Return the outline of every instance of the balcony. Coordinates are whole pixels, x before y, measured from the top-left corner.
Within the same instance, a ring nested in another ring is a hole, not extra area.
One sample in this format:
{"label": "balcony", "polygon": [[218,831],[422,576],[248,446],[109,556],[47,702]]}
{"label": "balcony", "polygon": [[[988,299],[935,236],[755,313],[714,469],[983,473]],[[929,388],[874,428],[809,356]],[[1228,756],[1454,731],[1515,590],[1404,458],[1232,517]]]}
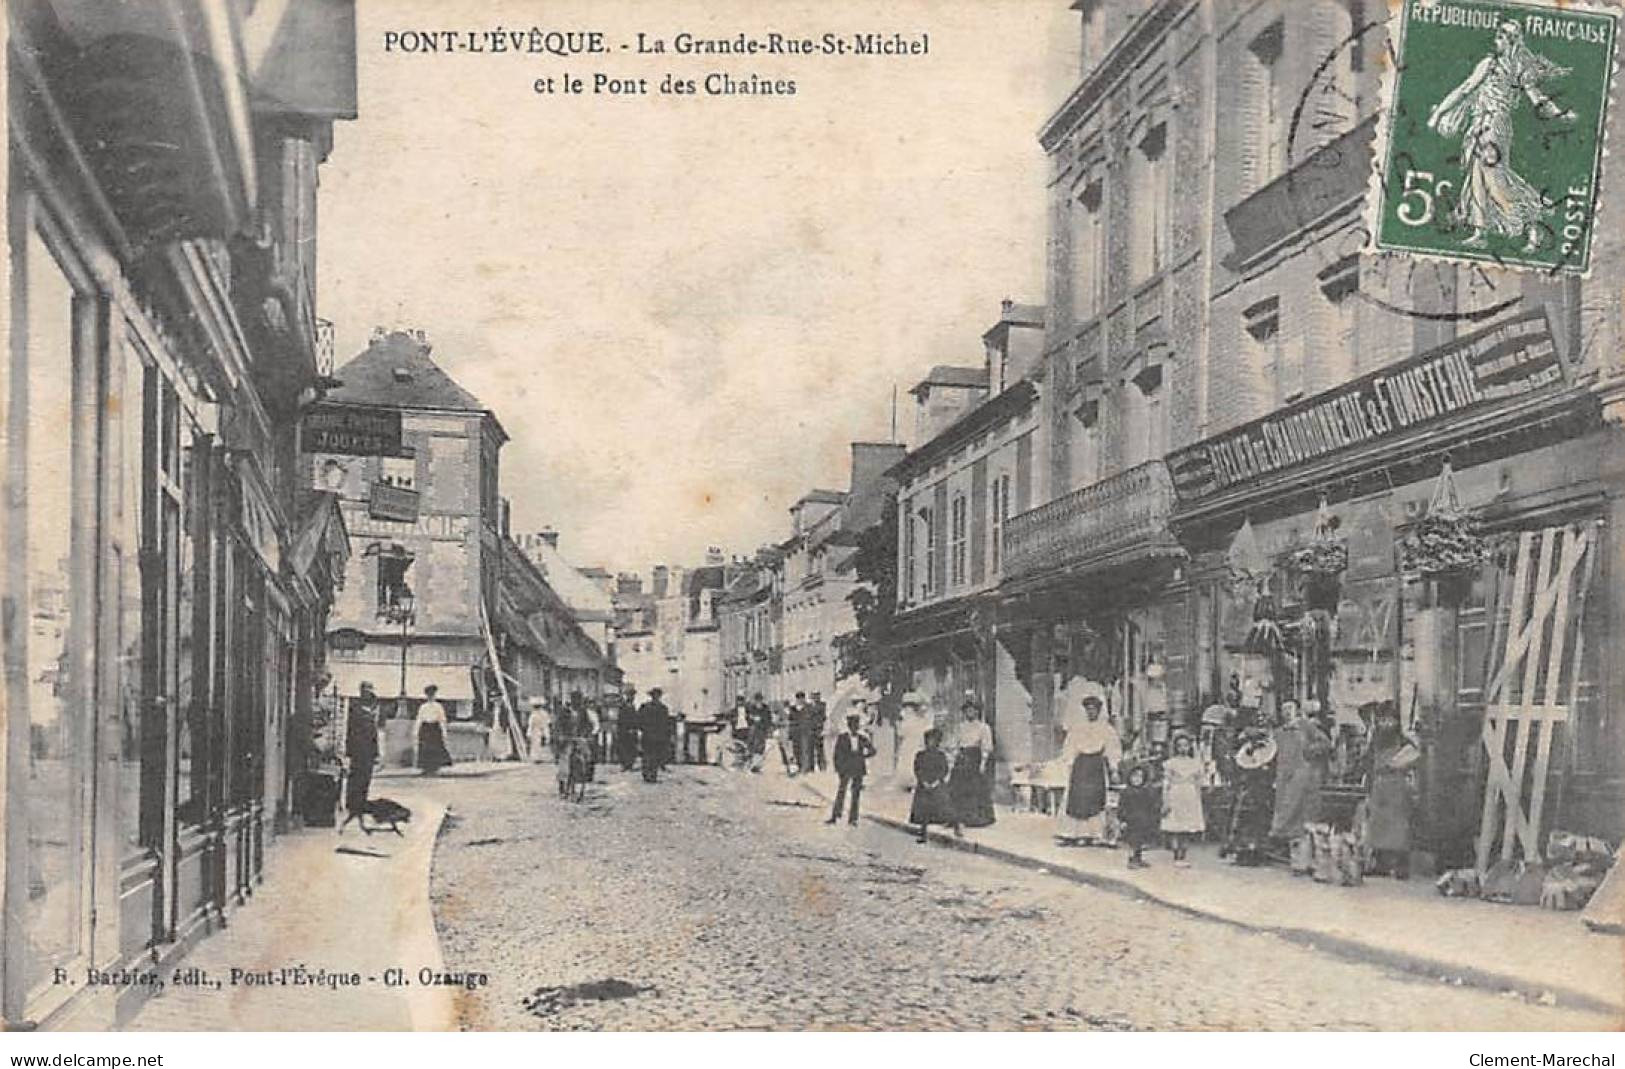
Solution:
{"label": "balcony", "polygon": [[1172,481],[1162,460],[1154,460],[1125,471],[1009,519],[1005,533],[1005,577],[1018,578],[1051,571],[1108,566],[1136,558],[1142,550],[1154,555],[1179,551],[1167,527],[1175,503]]}

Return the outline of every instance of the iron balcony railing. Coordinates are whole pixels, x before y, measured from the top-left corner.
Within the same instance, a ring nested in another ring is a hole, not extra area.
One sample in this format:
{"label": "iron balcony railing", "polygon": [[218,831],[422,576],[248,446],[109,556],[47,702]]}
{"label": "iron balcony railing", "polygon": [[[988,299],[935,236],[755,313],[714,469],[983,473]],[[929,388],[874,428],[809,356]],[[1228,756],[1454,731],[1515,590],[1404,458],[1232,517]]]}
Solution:
{"label": "iron balcony railing", "polygon": [[1004,536],[1005,576],[1013,577],[1110,558],[1125,549],[1167,535],[1168,521],[1174,506],[1174,490],[1167,468],[1160,459],[1144,463],[1009,519]]}

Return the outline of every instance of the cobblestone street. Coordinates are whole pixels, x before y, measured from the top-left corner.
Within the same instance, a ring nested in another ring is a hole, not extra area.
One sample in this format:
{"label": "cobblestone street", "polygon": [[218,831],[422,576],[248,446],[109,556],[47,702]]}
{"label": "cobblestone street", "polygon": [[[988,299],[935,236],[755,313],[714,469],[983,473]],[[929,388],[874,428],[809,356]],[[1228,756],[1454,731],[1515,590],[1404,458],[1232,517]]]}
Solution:
{"label": "cobblestone street", "polygon": [[489,973],[490,984],[458,1000],[462,1028],[619,1029],[1569,1029],[1610,1027],[1603,1018],[1391,973],[1148,904],[929,845],[872,824],[825,826],[824,813],[799,786],[776,776],[747,777],[710,767],[678,767],[654,786],[605,767],[581,804],[558,801],[550,764],[498,776],[439,784],[451,810],[433,862],[432,901],[447,968]]}

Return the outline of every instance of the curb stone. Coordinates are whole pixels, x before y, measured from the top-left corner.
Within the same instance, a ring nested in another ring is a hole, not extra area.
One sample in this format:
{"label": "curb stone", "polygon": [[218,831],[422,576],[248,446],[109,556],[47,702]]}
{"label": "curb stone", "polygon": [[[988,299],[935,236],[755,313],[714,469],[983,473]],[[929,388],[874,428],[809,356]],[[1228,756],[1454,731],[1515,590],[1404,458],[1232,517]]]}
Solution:
{"label": "curb stone", "polygon": [[[1168,899],[1128,881],[1062,863],[1042,860],[1021,852],[932,830],[930,841],[955,850],[984,857],[1168,909],[1189,917],[1219,923],[1237,930],[1271,936],[1301,947],[1356,962],[1381,966],[1429,980],[1519,996],[1544,1005],[1557,1005],[1616,1017],[1625,1012],[1625,1003],[1613,1001],[1579,989],[1532,983],[1513,974],[1446,961],[1390,948],[1341,935],[1284,925],[1245,922],[1223,914]],[[892,817],[862,812],[863,820],[914,836],[914,826]],[[811,783],[802,780],[798,785],[827,804],[832,800],[827,793]]]}

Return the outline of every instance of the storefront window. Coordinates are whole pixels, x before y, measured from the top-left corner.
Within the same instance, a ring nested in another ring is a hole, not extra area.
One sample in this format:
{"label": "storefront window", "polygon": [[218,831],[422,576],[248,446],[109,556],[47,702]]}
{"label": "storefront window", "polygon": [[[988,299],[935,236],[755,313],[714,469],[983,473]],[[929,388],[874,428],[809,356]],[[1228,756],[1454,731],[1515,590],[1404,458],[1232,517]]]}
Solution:
{"label": "storefront window", "polygon": [[70,963],[81,951],[85,836],[82,782],[87,751],[76,654],[88,621],[75,618],[76,588],[85,571],[74,567],[75,536],[84,514],[74,507],[75,384],[84,377],[76,373],[75,290],[40,235],[30,232],[26,253],[27,365],[23,407],[9,423],[24,441],[27,635],[25,673],[29,726],[28,783],[12,797],[26,799],[26,890],[21,905],[27,941],[25,988],[31,990],[50,981],[53,969]]}
{"label": "storefront window", "polygon": [[178,818],[183,824],[200,822],[205,808],[201,745],[206,737],[202,722],[203,712],[194,683],[198,665],[195,637],[197,604],[196,589],[195,533],[202,506],[197,477],[201,446],[189,423],[183,430],[178,456],[178,492],[175,505],[177,574],[176,579],[175,662],[174,701],[177,729],[177,789]]}
{"label": "storefront window", "polygon": [[119,816],[124,846],[137,849],[149,841],[144,835],[142,806],[145,698],[143,684],[143,594],[140,549],[141,545],[143,462],[143,402],[146,368],[135,345],[126,343],[117,405],[108,405],[110,420],[109,435],[119,443],[119,499],[113,551],[120,592],[118,681],[120,694],[118,752],[120,764],[119,789]]}

